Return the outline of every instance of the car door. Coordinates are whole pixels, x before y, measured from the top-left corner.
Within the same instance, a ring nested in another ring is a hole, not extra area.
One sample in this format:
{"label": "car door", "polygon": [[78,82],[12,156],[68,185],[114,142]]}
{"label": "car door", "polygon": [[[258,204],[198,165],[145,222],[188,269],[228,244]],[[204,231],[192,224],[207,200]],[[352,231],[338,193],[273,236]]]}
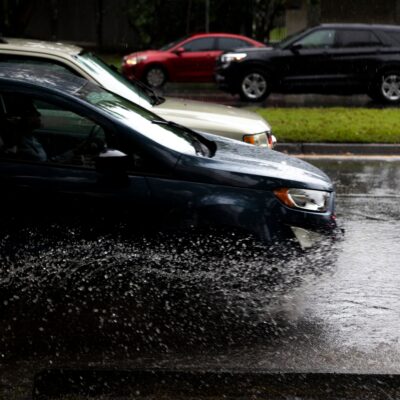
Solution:
{"label": "car door", "polygon": [[330,57],[339,77],[337,83],[344,87],[360,87],[364,86],[374,78],[379,64],[379,55],[384,45],[378,37],[372,30],[366,29],[347,29],[337,29],[337,46],[330,51]]}
{"label": "car door", "polygon": [[198,82],[203,82],[212,81],[214,70],[216,57],[222,52],[216,48],[216,37],[205,37],[188,40],[184,43],[176,51],[176,56],[172,61],[172,65],[174,72],[177,81]]}
{"label": "car door", "polygon": [[335,74],[334,68],[331,64],[329,52],[335,45],[335,37],[336,33],[334,29],[315,29],[287,47],[275,52],[272,61],[275,70],[280,77],[283,88],[292,92],[323,91],[326,86],[330,85],[332,79]]}
{"label": "car door", "polygon": [[[61,104],[46,100],[38,96],[5,92],[0,90],[0,102],[3,108],[1,120],[0,176],[3,210],[1,217],[11,217],[25,224],[29,221],[45,221],[81,222],[89,219],[91,223],[107,220],[122,220],[127,216],[132,217],[145,214],[145,207],[149,202],[149,191],[145,178],[138,174],[119,175],[110,170],[99,170],[98,166],[102,156],[112,151],[118,151],[117,155],[123,156],[122,150],[114,150],[118,145],[118,131],[104,119],[97,120],[92,111],[88,116],[86,109],[77,111]],[[34,117],[23,115],[23,109],[27,103],[31,109],[31,113],[37,113],[35,124],[22,122]],[[36,122],[40,117],[40,125]]]}

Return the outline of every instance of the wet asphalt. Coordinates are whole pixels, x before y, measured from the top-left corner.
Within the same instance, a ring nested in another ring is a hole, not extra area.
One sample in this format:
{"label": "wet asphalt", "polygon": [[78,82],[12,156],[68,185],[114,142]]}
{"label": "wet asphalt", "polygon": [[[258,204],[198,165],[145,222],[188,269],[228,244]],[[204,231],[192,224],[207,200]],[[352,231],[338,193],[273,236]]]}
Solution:
{"label": "wet asphalt", "polygon": [[264,101],[255,103],[250,103],[241,101],[238,95],[232,95],[218,89],[215,84],[206,84],[198,85],[194,87],[193,84],[172,83],[168,83],[164,88],[158,91],[159,95],[166,96],[177,97],[208,102],[213,102],[238,107],[246,107],[250,105],[262,107],[351,107],[383,108],[383,106],[371,100],[368,96],[363,94],[357,95],[329,95],[307,94],[295,94],[297,95],[273,93]]}
{"label": "wet asphalt", "polygon": [[400,373],[400,159],[353,159],[348,157],[337,160],[313,158],[309,161],[325,171],[336,184],[338,222],[345,231],[344,239],[307,257],[290,254],[277,258],[264,254],[247,243],[237,244],[235,237],[217,243],[222,252],[211,259],[204,251],[210,243],[193,243],[189,250],[177,255],[167,244],[131,243],[119,238],[103,237],[84,241],[70,238],[77,232],[66,232],[67,240],[49,246],[39,253],[32,241],[38,240],[43,247],[43,237],[31,232],[24,238],[18,260],[2,259],[3,269],[8,261],[10,274],[1,276],[2,294],[2,356],[0,388],[6,393],[24,377],[27,387],[35,372],[50,366],[110,366],[120,368],[156,367],[197,370],[211,369],[294,372]]}

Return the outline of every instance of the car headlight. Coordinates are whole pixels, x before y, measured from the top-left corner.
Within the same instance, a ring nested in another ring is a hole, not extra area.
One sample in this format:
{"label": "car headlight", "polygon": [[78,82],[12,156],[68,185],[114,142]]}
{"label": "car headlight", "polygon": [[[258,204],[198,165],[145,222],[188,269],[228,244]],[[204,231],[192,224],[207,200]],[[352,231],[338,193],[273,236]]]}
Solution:
{"label": "car headlight", "polygon": [[268,132],[264,132],[266,133],[254,134],[244,135],[243,137],[243,141],[250,144],[263,147],[267,147],[271,149],[273,149],[277,141],[275,137],[272,133]]}
{"label": "car headlight", "polygon": [[125,59],[125,63],[130,66],[132,66],[144,61],[147,59],[147,56],[134,56]]}
{"label": "car headlight", "polygon": [[262,133],[258,134],[243,135],[243,140],[244,142],[258,146],[262,146],[264,147],[268,146],[268,142],[266,133]]}
{"label": "car headlight", "polygon": [[226,53],[221,56],[221,62],[224,63],[230,63],[233,61],[239,61],[247,57],[247,53]]}
{"label": "car headlight", "polygon": [[330,192],[314,190],[293,188],[282,188],[274,190],[274,193],[280,201],[289,207],[301,209],[309,211],[324,212],[327,210],[331,194]]}

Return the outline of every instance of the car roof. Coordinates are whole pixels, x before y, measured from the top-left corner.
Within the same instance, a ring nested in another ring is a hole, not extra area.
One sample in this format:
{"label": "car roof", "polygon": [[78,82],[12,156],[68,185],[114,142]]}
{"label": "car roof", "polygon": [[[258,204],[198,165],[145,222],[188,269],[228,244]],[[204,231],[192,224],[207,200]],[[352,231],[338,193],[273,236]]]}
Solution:
{"label": "car roof", "polygon": [[214,32],[208,33],[202,32],[204,33],[196,33],[192,34],[186,38],[203,37],[216,36],[220,37],[224,36],[228,37],[243,38],[250,40],[255,40],[246,36],[238,34],[230,33],[218,32]]}
{"label": "car roof", "polygon": [[2,38],[2,41],[0,41],[0,49],[13,50],[20,51],[22,52],[27,51],[31,53],[42,53],[66,56],[64,55],[74,56],[82,52],[83,49],[80,47],[75,45],[57,42],[43,41],[30,39],[8,38]]}
{"label": "car roof", "polygon": [[370,28],[377,29],[381,29],[400,30],[400,26],[396,25],[380,24],[376,24],[356,23],[323,23],[325,24],[318,25],[318,27],[335,28],[342,28],[363,29],[367,29],[365,28],[372,29]]}
{"label": "car roof", "polygon": [[0,82],[24,83],[25,84],[39,86],[48,89],[53,89],[67,93],[72,95],[84,86],[88,84],[95,85],[81,77],[80,77],[41,66],[23,66],[11,63],[6,63],[2,64],[0,61]]}

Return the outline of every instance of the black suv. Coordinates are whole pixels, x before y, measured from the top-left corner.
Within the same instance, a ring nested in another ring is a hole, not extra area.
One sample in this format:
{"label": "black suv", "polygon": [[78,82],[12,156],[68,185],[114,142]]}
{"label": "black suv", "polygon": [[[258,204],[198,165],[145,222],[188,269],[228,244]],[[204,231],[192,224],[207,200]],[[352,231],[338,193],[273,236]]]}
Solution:
{"label": "black suv", "polygon": [[345,94],[366,93],[376,100],[388,103],[400,103],[400,27],[387,25],[349,24],[324,24],[303,31],[288,38],[272,48],[247,48],[225,53],[218,58],[216,69],[216,80],[220,88],[235,94],[239,93],[242,99],[248,101],[262,101],[272,92],[291,93],[310,93]]}

